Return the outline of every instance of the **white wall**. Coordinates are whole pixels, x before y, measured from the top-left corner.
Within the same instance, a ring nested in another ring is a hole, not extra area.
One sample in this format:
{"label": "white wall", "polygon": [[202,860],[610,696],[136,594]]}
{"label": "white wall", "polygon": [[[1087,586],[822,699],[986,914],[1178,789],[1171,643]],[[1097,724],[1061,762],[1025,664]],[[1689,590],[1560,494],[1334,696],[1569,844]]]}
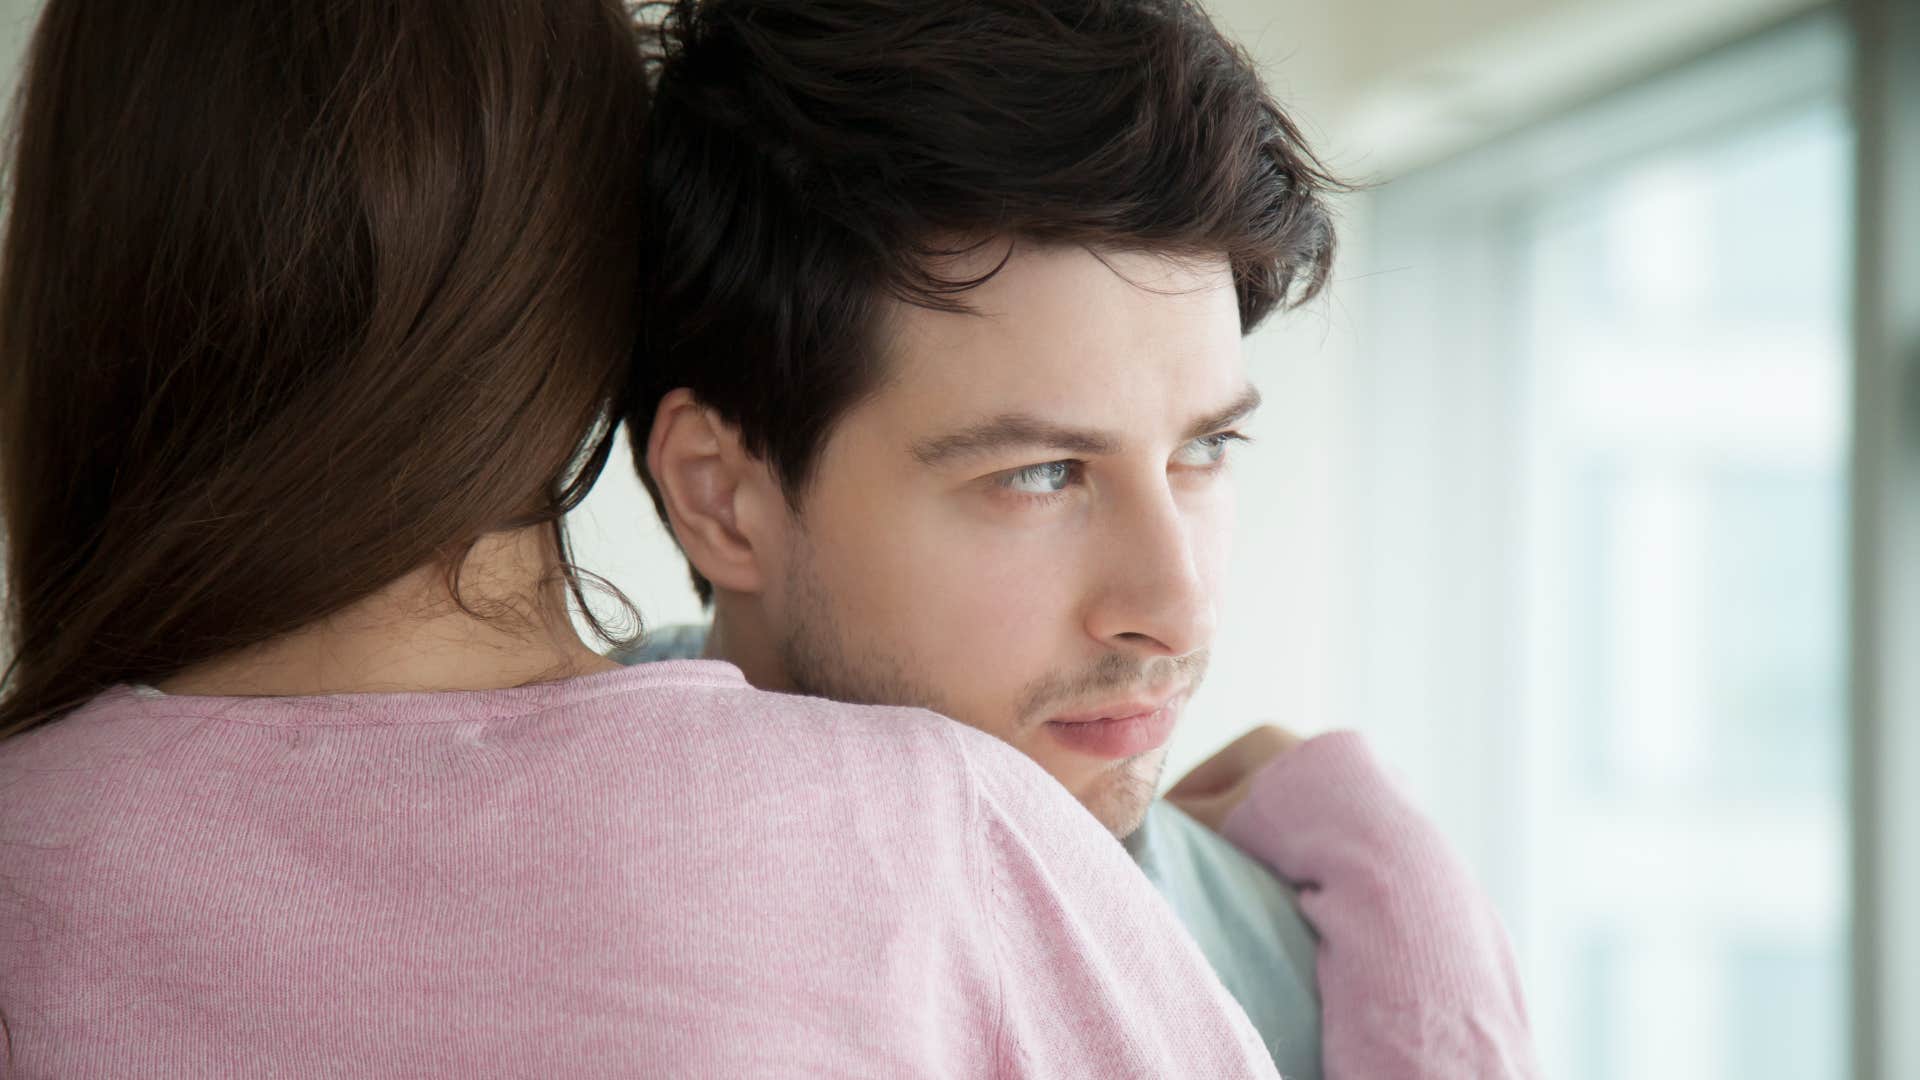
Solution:
{"label": "white wall", "polygon": [[4,83],[10,89],[19,58],[30,35],[34,19],[39,9],[38,0],[3,0],[0,4],[0,72],[5,72]]}

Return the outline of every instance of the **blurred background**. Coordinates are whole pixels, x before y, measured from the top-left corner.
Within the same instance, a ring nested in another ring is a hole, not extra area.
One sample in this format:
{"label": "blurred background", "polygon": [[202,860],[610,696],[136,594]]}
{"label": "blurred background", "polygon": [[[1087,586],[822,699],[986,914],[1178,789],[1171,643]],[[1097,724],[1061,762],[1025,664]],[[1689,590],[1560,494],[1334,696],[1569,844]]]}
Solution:
{"label": "blurred background", "polygon": [[[1513,934],[1549,1076],[1569,1080],[1920,1079],[1920,689],[1894,658],[1920,650],[1914,571],[1898,556],[1920,542],[1920,480],[1908,379],[1920,333],[1920,3],[1864,0],[1848,7],[1778,0],[1213,0],[1213,14],[1247,48],[1335,172],[1371,186],[1344,202],[1341,268],[1328,298],[1250,338],[1251,369],[1267,400],[1238,468],[1243,514],[1233,587],[1211,675],[1174,747],[1169,780],[1253,723],[1364,730],[1489,887]],[[574,521],[580,561],[634,598],[651,626],[701,619],[681,561],[619,457]],[[35,5],[9,0],[5,29],[16,52]]]}

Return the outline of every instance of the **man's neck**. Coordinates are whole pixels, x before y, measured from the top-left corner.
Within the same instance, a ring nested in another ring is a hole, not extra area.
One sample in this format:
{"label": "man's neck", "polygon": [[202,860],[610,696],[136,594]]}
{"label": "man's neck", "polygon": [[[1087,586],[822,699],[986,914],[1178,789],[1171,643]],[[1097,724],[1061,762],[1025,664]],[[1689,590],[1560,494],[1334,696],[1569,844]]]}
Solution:
{"label": "man's neck", "polygon": [[295,632],[189,668],[157,684],[166,693],[229,696],[286,696],[341,693],[496,689],[610,670],[618,666],[584,645],[571,625],[557,557],[542,528],[486,536],[471,551],[461,573],[462,596],[479,617],[462,608],[447,589],[447,576],[441,567],[422,567],[367,598]]}
{"label": "man's neck", "polygon": [[715,596],[712,622],[702,653],[702,658],[725,661],[739,668],[750,685],[758,689],[777,692],[790,692],[794,689],[787,675],[776,640],[767,630],[766,622],[750,599],[723,593]]}

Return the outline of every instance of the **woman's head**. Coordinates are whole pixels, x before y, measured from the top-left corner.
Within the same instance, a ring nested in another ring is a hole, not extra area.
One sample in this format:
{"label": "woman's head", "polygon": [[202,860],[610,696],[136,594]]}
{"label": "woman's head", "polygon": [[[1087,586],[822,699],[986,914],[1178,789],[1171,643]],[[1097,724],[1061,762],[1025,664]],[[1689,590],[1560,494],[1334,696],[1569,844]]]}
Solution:
{"label": "woman's head", "polygon": [[317,5],[198,0],[99,5],[50,0],[33,40],[18,101],[0,299],[0,497],[4,497],[11,674],[0,707],[0,738],[47,720],[116,682],[151,680],[302,627],[436,560],[453,567],[475,538],[502,528],[556,522],[598,474],[636,328],[637,182],[646,86],[634,26],[619,0],[331,0]]}

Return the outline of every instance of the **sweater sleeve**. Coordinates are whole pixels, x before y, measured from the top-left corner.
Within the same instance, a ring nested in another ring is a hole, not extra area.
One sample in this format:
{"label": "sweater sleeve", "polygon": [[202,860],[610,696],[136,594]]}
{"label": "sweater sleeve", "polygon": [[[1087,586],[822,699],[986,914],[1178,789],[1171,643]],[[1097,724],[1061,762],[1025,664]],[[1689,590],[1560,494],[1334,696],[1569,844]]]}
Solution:
{"label": "sweater sleeve", "polygon": [[1225,837],[1298,888],[1301,911],[1320,937],[1316,963],[1322,1002],[1323,1069],[1328,1080],[1394,1077],[1409,1080],[1507,1080],[1540,1076],[1523,995],[1507,937],[1495,911],[1440,833],[1393,787],[1358,733],[1334,733],[1309,740],[1266,766],[1255,778],[1250,793],[1223,823]]}
{"label": "sweater sleeve", "polygon": [[1028,758],[992,737],[955,725],[976,786],[977,875],[997,954],[1001,1000],[997,1026],[999,1077],[1275,1078],[1274,1066],[1248,1019],[1229,996],[1177,919],[1117,843],[1069,793]]}

